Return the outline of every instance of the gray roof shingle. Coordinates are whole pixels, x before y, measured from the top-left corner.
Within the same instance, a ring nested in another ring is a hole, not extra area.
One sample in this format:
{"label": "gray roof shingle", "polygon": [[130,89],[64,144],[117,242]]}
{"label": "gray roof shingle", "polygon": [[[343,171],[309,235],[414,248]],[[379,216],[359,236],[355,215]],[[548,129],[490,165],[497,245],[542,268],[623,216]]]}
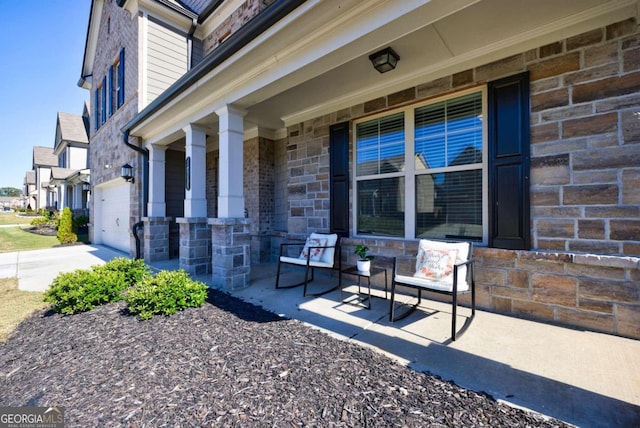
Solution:
{"label": "gray roof shingle", "polygon": [[35,168],[38,166],[58,166],[58,161],[57,157],[53,154],[53,148],[47,147],[37,146],[33,146],[33,167]]}
{"label": "gray roof shingle", "polygon": [[85,126],[85,122],[82,116],[63,112],[58,112],[58,126],[60,131],[61,139],[70,142],[83,143],[88,144],[89,140]]}

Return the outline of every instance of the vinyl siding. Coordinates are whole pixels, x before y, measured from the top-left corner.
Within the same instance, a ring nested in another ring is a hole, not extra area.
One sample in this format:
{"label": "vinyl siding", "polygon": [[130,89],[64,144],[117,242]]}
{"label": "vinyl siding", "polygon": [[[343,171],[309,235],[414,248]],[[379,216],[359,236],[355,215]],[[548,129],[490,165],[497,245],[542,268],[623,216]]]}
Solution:
{"label": "vinyl siding", "polygon": [[170,29],[150,18],[148,24],[147,75],[147,101],[150,103],[162,93],[188,70],[188,47],[186,34]]}

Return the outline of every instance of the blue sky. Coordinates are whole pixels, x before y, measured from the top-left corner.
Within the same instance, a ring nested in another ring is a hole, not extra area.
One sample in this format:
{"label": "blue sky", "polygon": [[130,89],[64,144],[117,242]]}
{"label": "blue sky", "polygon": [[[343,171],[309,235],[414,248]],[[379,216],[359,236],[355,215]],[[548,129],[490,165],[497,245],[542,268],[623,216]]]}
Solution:
{"label": "blue sky", "polygon": [[0,0],[0,48],[3,54],[0,64],[0,154],[0,187],[16,187],[22,189],[25,172],[32,169],[32,146],[53,147],[55,137],[56,115],[58,111],[81,115],[84,101],[89,99],[89,91],[77,87],[81,71],[89,12],[91,0]]}

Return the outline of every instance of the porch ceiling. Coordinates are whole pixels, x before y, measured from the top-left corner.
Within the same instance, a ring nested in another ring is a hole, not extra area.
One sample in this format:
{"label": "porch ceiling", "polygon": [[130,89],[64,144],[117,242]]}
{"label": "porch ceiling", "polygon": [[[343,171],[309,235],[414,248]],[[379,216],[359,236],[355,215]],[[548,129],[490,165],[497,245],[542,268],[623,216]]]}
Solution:
{"label": "porch ceiling", "polygon": [[[309,1],[216,69],[133,130],[132,134],[153,142],[167,144],[183,135],[180,129],[190,122],[207,127],[214,135],[217,129],[215,110],[226,104],[233,104],[247,110],[246,128],[258,126],[275,130],[448,75],[637,15],[640,2],[636,0],[538,0],[534,2],[507,0],[444,0],[393,2],[326,1],[320,2]],[[368,59],[369,54],[390,45],[400,56],[397,69],[384,74],[377,73]]]}

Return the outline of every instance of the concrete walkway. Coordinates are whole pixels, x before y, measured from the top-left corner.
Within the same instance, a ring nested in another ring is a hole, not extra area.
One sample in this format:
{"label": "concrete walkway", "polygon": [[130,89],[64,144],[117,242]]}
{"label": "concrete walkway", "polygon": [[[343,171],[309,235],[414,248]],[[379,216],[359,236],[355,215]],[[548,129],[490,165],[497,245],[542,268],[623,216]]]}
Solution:
{"label": "concrete walkway", "polygon": [[0,253],[0,278],[17,277],[19,289],[27,291],[45,291],[59,272],[68,272],[78,269],[84,269],[97,264],[102,264],[116,257],[129,257],[124,253],[104,246],[80,245],[57,247],[48,249],[13,252],[9,253]]}
{"label": "concrete walkway", "polygon": [[[450,305],[424,300],[420,310],[403,320],[395,323],[388,322],[388,301],[381,290],[376,290],[371,310],[341,303],[339,291],[335,291],[318,298],[302,298],[302,288],[275,290],[275,264],[252,266],[252,286],[231,294],[281,315],[299,320],[339,338],[372,348],[417,370],[432,373],[468,389],[485,392],[497,399],[584,427],[640,427],[640,341],[586,331],[571,329],[480,311],[466,333],[454,342],[450,342]],[[0,277],[19,277],[19,288],[26,290],[45,290],[58,273],[103,263],[124,253],[101,246],[79,245],[52,249],[0,254]],[[317,274],[314,286],[319,288],[333,285],[338,279]],[[177,259],[151,264],[155,269],[178,269]],[[287,272],[283,278],[284,284],[299,280],[300,272]],[[346,290],[355,292],[354,277],[345,277]],[[463,307],[459,312],[459,326],[470,311]],[[210,283],[210,275],[195,278]]]}

